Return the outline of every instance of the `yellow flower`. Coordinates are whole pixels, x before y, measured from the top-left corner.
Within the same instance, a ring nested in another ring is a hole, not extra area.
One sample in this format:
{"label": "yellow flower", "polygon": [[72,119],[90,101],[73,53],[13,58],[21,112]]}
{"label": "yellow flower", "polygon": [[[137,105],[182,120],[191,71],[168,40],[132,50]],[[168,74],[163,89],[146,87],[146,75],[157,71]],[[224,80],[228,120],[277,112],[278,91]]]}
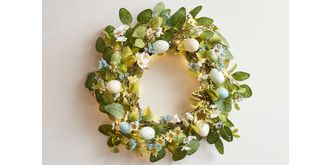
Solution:
{"label": "yellow flower", "polygon": [[176,127],[174,130],[174,133],[178,136],[181,132],[182,134],[182,131],[180,127]]}
{"label": "yellow flower", "polygon": [[158,154],[158,150],[156,148],[152,148],[151,150],[152,156],[153,154],[156,158]]}
{"label": "yellow flower", "polygon": [[161,145],[162,146],[166,145],[165,144],[165,139],[162,137],[158,136],[156,139],[155,143],[156,141],[156,143]]}
{"label": "yellow flower", "polygon": [[175,137],[177,135],[171,130],[170,131],[166,133],[166,136],[165,138],[170,144]]}

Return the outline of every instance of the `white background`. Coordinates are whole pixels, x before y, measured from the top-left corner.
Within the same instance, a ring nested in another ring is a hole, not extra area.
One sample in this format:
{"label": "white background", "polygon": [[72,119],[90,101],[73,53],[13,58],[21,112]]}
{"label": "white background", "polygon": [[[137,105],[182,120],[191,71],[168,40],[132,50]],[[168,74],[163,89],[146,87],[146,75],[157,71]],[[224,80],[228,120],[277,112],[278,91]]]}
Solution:
{"label": "white background", "polygon": [[[129,151],[123,150],[118,154],[111,153],[105,145],[106,141],[104,136],[97,132],[97,127],[107,120],[105,116],[98,112],[96,103],[89,93],[83,86],[84,80],[87,72],[95,69],[99,55],[95,52],[94,45],[96,39],[100,34],[101,29],[107,25],[121,25],[118,16],[118,9],[125,6],[135,16],[145,8],[152,8],[157,1],[146,0],[134,1],[108,1],[104,0],[90,1],[81,0],[75,1],[58,0],[54,1],[45,0],[43,6],[43,164],[47,165],[66,164],[76,164],[80,165],[95,164],[148,164]],[[241,104],[242,111],[234,111],[231,118],[240,129],[241,138],[231,143],[225,143],[225,153],[222,157],[215,151],[214,146],[203,143],[197,153],[178,162],[173,162],[167,157],[156,164],[214,164],[232,165],[236,164],[257,165],[279,165],[288,164],[288,24],[288,8],[287,1],[272,0],[268,1],[259,0],[225,1],[208,1],[180,1],[179,3],[171,1],[164,1],[167,7],[174,11],[183,5],[189,10],[200,4],[204,6],[203,10],[200,15],[212,17],[232,46],[231,50],[240,69],[251,73],[251,78],[247,83],[251,85],[254,93],[253,97]],[[156,66],[147,72],[142,81],[142,104],[151,106],[158,114],[177,113],[181,110],[173,110],[182,102],[179,93],[189,91],[192,84],[184,85],[182,89],[167,84],[173,81],[179,83],[184,81],[173,78],[185,73],[177,68],[166,74],[160,71],[164,64],[160,60],[149,66]],[[172,59],[173,62],[182,63],[177,59]],[[169,62],[168,67],[173,67]],[[156,91],[168,91],[160,93]]]}

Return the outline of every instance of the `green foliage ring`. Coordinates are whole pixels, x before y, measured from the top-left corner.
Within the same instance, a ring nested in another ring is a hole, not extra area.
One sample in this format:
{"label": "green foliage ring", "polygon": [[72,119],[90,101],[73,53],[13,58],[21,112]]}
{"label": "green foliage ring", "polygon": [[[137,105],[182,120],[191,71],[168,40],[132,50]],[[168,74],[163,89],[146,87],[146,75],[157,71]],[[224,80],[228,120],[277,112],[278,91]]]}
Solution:
{"label": "green foliage ring", "polygon": [[[97,70],[89,73],[86,81],[85,86],[95,97],[100,106],[99,110],[110,117],[112,124],[104,124],[99,127],[99,131],[108,137],[107,144],[114,152],[119,152],[118,145],[124,145],[127,149],[142,155],[148,155],[151,163],[163,158],[167,153],[171,153],[173,160],[177,161],[196,152],[200,145],[200,139],[206,139],[209,144],[213,144],[219,153],[224,154],[223,141],[230,142],[239,137],[238,131],[228,117],[229,112],[234,108],[240,110],[238,102],[253,95],[249,85],[239,83],[249,78],[251,74],[241,71],[235,72],[236,65],[229,67],[229,62],[234,58],[229,50],[229,45],[225,38],[218,32],[218,28],[213,23],[213,19],[206,17],[196,17],[203,7],[199,5],[187,14],[186,9],[182,7],[172,14],[170,9],[166,9],[162,2],[156,5],[153,10],[147,9],[137,15],[138,24],[131,27],[133,17],[127,9],[121,8],[119,12],[120,19],[123,25],[117,28],[110,25],[103,30],[103,36],[98,38],[96,44],[96,49],[102,56]],[[144,70],[148,68],[147,64],[151,60],[152,56],[163,55],[169,52],[185,56],[191,75],[199,79],[200,85],[199,89],[193,92],[191,100],[194,109],[181,115],[162,115],[160,121],[155,121],[153,113],[149,107],[142,109],[139,105],[139,80],[142,76]]]}

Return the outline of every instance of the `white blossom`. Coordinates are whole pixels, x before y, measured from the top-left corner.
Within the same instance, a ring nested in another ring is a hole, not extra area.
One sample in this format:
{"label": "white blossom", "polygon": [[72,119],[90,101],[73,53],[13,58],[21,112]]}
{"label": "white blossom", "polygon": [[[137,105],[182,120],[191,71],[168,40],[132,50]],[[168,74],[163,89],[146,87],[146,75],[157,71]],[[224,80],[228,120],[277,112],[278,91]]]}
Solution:
{"label": "white blossom", "polygon": [[119,42],[124,42],[128,39],[124,36],[118,36],[117,38],[116,36],[116,41]]}
{"label": "white blossom", "polygon": [[123,25],[119,26],[119,27],[115,29],[113,33],[115,37],[117,42],[124,42],[128,39],[124,36],[126,31],[129,27],[128,25]]}
{"label": "white blossom", "polygon": [[180,116],[176,114],[175,116],[174,114],[173,121],[171,122],[176,123],[180,123],[181,121],[180,117],[178,117]]}
{"label": "white blossom", "polygon": [[216,44],[211,51],[213,55],[214,54],[218,56],[221,56],[224,52],[222,47],[221,44]]}
{"label": "white blossom", "polygon": [[186,114],[185,112],[185,115],[188,120],[193,121],[194,118],[191,113],[187,112]]}
{"label": "white blossom", "polygon": [[190,150],[190,147],[186,146],[183,146],[181,150],[182,151],[186,151]]}
{"label": "white blossom", "polygon": [[197,139],[196,136],[187,136],[189,137],[185,137],[183,141],[184,144],[189,144],[192,140]]}
{"label": "white blossom", "polygon": [[214,113],[213,112],[210,116],[210,118],[215,118],[219,116],[220,115],[220,111],[219,110],[215,110]]}
{"label": "white blossom", "polygon": [[200,73],[197,79],[199,81],[207,80],[209,75],[207,74]]}
{"label": "white blossom", "polygon": [[150,56],[149,54],[145,52],[141,53],[137,52],[139,53],[136,53],[137,63],[139,67],[143,69],[147,68],[147,66],[150,61]]}

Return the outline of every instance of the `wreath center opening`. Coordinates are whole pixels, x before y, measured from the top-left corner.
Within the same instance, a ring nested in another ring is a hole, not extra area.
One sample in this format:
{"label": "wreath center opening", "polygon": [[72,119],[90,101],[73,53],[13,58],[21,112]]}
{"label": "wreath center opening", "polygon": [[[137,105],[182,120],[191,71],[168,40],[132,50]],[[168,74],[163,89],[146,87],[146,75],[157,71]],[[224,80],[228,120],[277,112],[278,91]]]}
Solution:
{"label": "wreath center opening", "polygon": [[169,53],[162,56],[153,56],[149,64],[148,64],[150,69],[145,70],[143,75],[140,81],[140,98],[139,102],[141,105],[141,107],[150,107],[156,115],[155,116],[159,117],[168,114],[172,115],[177,114],[181,114],[191,109],[191,105],[189,99],[192,95],[192,92],[199,88],[199,82],[193,77],[188,74],[189,70],[187,66],[187,61],[183,55],[169,54]]}

